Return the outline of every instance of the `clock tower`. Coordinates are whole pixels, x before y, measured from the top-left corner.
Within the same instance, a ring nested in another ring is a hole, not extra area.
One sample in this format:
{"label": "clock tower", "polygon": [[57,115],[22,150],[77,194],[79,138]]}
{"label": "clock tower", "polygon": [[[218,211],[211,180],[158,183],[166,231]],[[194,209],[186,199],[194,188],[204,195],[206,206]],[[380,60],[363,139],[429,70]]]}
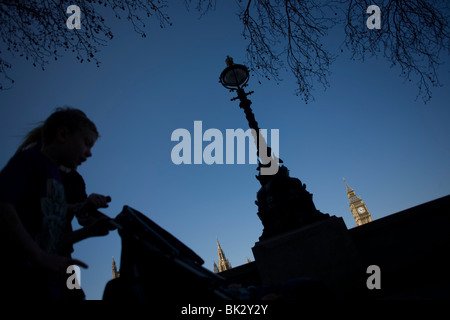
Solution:
{"label": "clock tower", "polygon": [[371,222],[372,220],[371,216],[368,210],[364,201],[357,196],[352,188],[350,188],[344,179],[345,184],[347,189],[347,193],[349,200],[349,204],[350,210],[356,222],[357,227],[358,226]]}

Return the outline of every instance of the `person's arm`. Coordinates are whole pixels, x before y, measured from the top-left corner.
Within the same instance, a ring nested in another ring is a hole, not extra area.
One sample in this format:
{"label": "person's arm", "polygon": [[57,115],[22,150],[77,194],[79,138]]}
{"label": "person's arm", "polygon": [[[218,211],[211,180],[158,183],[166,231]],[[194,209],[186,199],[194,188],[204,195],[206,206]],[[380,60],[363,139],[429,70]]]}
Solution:
{"label": "person's arm", "polygon": [[18,245],[18,248],[22,250],[30,261],[43,268],[56,273],[65,273],[68,266],[73,265],[78,265],[87,269],[87,265],[81,261],[67,257],[50,254],[41,249],[24,227],[20,219],[14,206],[7,202],[0,202],[0,224],[4,228],[4,232],[7,232],[10,240]]}
{"label": "person's arm", "polygon": [[98,219],[102,217],[108,217],[103,214],[96,209],[102,208],[106,208],[110,205],[107,204],[111,201],[111,197],[93,193],[82,202],[75,204],[69,204],[68,209],[72,210],[78,221],[81,226],[87,226],[93,223]]}
{"label": "person's arm", "polygon": [[99,218],[94,219],[92,223],[82,228],[72,232],[64,234],[63,241],[65,245],[69,244],[73,244],[87,238],[98,236],[103,236],[108,234],[111,229],[111,226],[109,222],[111,220],[108,216],[104,216]]}

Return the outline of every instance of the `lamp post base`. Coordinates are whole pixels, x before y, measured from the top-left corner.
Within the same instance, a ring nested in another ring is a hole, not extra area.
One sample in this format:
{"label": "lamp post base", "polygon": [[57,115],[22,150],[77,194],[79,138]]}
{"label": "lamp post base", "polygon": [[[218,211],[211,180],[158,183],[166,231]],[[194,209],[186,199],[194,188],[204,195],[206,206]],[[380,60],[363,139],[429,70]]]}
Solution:
{"label": "lamp post base", "polygon": [[307,225],[311,223],[329,218],[329,214],[325,214],[316,209],[312,198],[312,194],[306,190],[306,186],[298,179],[289,176],[289,171],[285,166],[281,166],[276,174],[271,176],[265,175],[260,175],[256,177],[261,182],[261,188],[257,193],[257,201],[254,201],[258,207],[258,215],[264,227],[263,232],[259,239],[261,241]]}

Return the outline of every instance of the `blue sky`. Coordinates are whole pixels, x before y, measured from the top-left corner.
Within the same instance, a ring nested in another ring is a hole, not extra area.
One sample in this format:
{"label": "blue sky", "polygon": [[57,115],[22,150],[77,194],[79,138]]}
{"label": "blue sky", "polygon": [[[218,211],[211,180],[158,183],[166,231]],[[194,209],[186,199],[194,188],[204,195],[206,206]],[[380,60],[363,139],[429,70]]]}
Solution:
{"label": "blue sky", "polygon": [[[174,165],[171,160],[171,150],[178,143],[171,141],[171,133],[178,128],[188,129],[193,136],[194,121],[202,121],[203,131],[212,128],[218,129],[225,135],[225,129],[249,128],[237,101],[229,101],[234,95],[220,85],[217,78],[225,67],[225,57],[230,54],[237,63],[244,63],[246,43],[241,36],[242,27],[236,15],[237,8],[219,2],[216,9],[200,19],[197,11],[187,12],[182,4],[168,9],[174,25],[161,30],[157,24],[148,24],[147,38],[142,39],[126,21],[107,20],[115,36],[100,53],[101,67],[79,62],[69,53],[42,71],[27,61],[17,58],[11,60],[13,68],[10,74],[15,80],[14,88],[0,92],[0,168],[5,165],[27,132],[59,106],[68,105],[82,109],[97,124],[101,137],[93,148],[93,156],[78,169],[85,179],[88,193],[99,193],[112,196],[111,206],[103,212],[112,217],[116,216],[125,204],[144,213],[187,245],[205,260],[205,267],[212,270],[213,262],[217,260],[216,236],[233,266],[238,266],[253,258],[251,249],[263,231],[254,202],[260,185],[256,179],[256,165],[249,164],[219,165]],[[433,88],[432,100],[426,104],[416,98],[418,87],[399,76],[400,70],[393,68],[381,57],[374,57],[363,62],[350,61],[348,52],[344,51],[331,67],[330,86],[325,92],[319,85],[313,93],[316,101],[306,104],[295,95],[295,80],[287,73],[282,74],[283,82],[249,80],[248,90],[256,91],[250,97],[259,127],[267,129],[279,129],[280,156],[293,176],[305,183],[319,210],[343,218],[348,228],[354,227],[355,223],[349,209],[343,176],[365,203],[374,219],[450,194],[450,111],[448,107],[450,80],[449,55],[443,55],[439,75],[443,87]],[[106,282],[111,279],[111,256],[119,263],[121,251],[120,237],[115,231],[105,237],[88,239],[76,245],[73,256],[87,263],[90,269],[81,271],[81,282],[88,299],[101,299]],[[334,50],[343,40],[343,28],[336,28],[326,42]]]}

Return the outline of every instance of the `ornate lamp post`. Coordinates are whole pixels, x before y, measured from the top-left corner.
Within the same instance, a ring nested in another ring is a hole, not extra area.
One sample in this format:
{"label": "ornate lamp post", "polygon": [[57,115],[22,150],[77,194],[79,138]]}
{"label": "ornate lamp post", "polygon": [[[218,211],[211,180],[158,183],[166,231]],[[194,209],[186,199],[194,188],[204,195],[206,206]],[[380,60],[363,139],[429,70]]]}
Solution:
{"label": "ornate lamp post", "polygon": [[[330,216],[328,214],[324,214],[317,210],[312,200],[312,195],[306,189],[306,185],[302,184],[300,180],[289,176],[289,171],[285,166],[281,166],[278,171],[278,164],[284,162],[271,154],[271,148],[267,146],[265,139],[260,133],[259,127],[251,108],[251,101],[246,97],[254,92],[245,92],[243,88],[246,86],[249,79],[249,71],[246,66],[234,63],[232,58],[227,55],[226,62],[227,66],[222,72],[220,76],[220,82],[223,86],[231,91],[237,91],[237,96],[231,99],[231,101],[239,99],[241,108],[243,109],[255,140],[259,162],[258,168],[259,172],[257,178],[261,184],[261,188],[257,194],[257,201],[254,202],[258,207],[258,215],[264,227],[260,240],[266,239],[300,227],[315,221],[323,219]],[[277,169],[274,173],[268,175],[261,174],[261,169],[273,165],[272,161],[275,161]],[[259,151],[263,151],[262,155]]]}
{"label": "ornate lamp post", "polygon": [[[223,70],[220,76],[220,82],[223,86],[231,91],[237,91],[237,97],[232,98],[231,101],[239,99],[240,101],[240,107],[243,109],[250,128],[253,129],[252,134],[253,134],[257,150],[257,155],[259,159],[258,169],[260,173],[258,180],[261,179],[261,167],[276,166],[283,161],[275,156],[272,156],[271,148],[267,146],[265,139],[260,133],[260,129],[251,108],[251,101],[246,97],[254,92],[252,91],[246,93],[243,88],[246,86],[249,79],[249,72],[246,66],[239,64],[234,64],[231,57],[227,56],[226,60],[227,68]],[[277,167],[273,173],[278,172],[278,167]],[[264,151],[261,155],[260,151]]]}

